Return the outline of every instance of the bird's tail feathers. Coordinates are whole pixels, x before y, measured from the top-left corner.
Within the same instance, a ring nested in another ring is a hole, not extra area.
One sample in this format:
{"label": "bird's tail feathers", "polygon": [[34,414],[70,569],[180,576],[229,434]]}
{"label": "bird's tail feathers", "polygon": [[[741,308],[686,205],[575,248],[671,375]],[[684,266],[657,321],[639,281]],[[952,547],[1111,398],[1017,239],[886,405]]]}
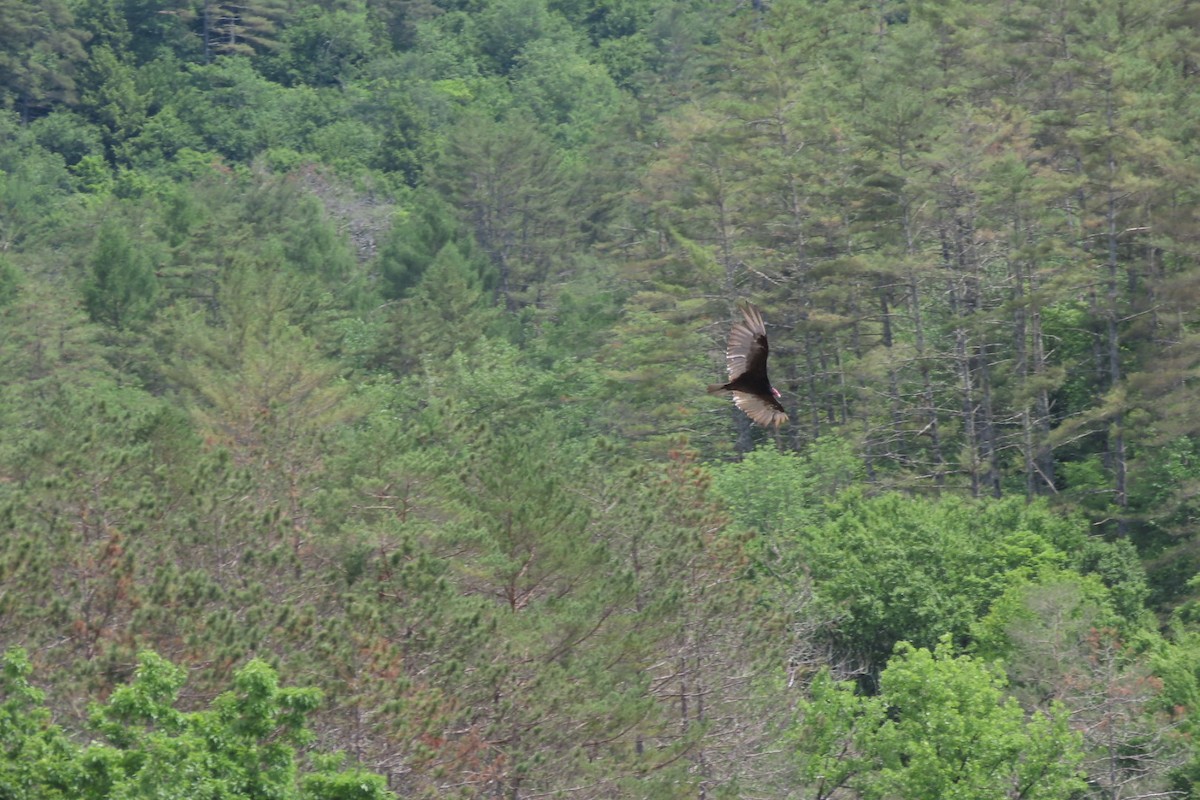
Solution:
{"label": "bird's tail feathers", "polygon": [[717,393],[722,391],[726,391],[726,385],[722,384],[712,384],[707,387],[707,393]]}

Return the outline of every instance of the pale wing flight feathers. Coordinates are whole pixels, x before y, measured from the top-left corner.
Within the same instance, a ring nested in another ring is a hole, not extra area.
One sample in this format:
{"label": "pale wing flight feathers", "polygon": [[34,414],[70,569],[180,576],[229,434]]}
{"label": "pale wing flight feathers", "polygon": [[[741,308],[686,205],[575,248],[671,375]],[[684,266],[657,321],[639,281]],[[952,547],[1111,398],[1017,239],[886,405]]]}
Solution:
{"label": "pale wing flight feathers", "polygon": [[786,411],[779,402],[779,393],[771,386],[767,373],[766,366],[769,349],[765,324],[760,312],[752,304],[744,303],[739,306],[745,321],[736,322],[731,326],[726,349],[726,363],[729,381],[725,384],[715,384],[708,387],[709,393],[731,391],[735,405],[756,423],[765,427],[778,426],[789,420]]}
{"label": "pale wing flight feathers", "polygon": [[765,325],[760,313],[755,307],[748,304],[741,307],[745,322],[734,323],[731,329],[727,346],[726,357],[728,376],[731,381],[748,372],[764,371],[768,349]]}
{"label": "pale wing flight feathers", "polygon": [[736,391],[732,393],[734,404],[756,423],[764,427],[779,426],[788,420],[786,412],[778,410],[756,395]]}

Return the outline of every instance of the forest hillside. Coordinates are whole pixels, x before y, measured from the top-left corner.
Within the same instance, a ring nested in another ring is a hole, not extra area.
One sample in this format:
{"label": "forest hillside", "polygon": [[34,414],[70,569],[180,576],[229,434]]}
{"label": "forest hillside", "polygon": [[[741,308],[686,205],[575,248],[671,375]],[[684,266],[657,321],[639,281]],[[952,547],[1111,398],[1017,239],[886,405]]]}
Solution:
{"label": "forest hillside", "polygon": [[[0,0],[0,682],[0,798],[780,798],[882,800],[1200,797],[1200,102],[1200,5],[1193,0],[719,0]],[[791,423],[766,431],[704,386],[724,377],[724,341],[742,299],[761,308],[771,340],[770,371]]]}

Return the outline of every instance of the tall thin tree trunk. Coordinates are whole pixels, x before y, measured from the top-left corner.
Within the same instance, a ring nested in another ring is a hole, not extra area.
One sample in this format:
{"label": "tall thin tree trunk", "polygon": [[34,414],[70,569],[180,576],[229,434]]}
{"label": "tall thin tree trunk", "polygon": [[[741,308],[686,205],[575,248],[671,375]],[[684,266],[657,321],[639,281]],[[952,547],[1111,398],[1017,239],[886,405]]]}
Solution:
{"label": "tall thin tree trunk", "polygon": [[981,433],[982,459],[985,465],[984,478],[985,489],[995,498],[1001,497],[1002,489],[997,430],[994,412],[989,351],[987,344],[982,344],[976,350],[977,370],[980,376],[980,411],[982,419]]}
{"label": "tall thin tree trunk", "polygon": [[[910,268],[906,277],[907,298],[914,339],[915,358],[921,381],[920,419],[924,422],[919,435],[928,435],[930,440],[929,451],[935,486],[942,488],[945,483],[946,464],[942,447],[941,423],[936,401],[925,335],[919,281],[916,271]],[[906,194],[902,192],[900,200],[905,241],[905,252],[911,259],[916,253],[916,236],[910,202]]]}
{"label": "tall thin tree trunk", "polygon": [[[1106,206],[1108,250],[1105,318],[1108,383],[1113,390],[1121,383],[1120,344],[1118,320],[1118,279],[1119,268],[1117,240],[1116,194],[1112,183],[1115,179],[1116,167],[1114,154],[1110,151],[1108,160],[1110,179]],[[1127,459],[1123,426],[1124,418],[1123,410],[1119,408],[1114,414],[1110,430],[1109,450],[1114,479],[1114,503],[1119,510],[1118,529],[1123,534],[1127,529],[1125,510],[1127,506]]]}
{"label": "tall thin tree trunk", "polygon": [[[1011,292],[1013,309],[1012,330],[1014,373],[1022,385],[1022,392],[1019,416],[1021,428],[1021,448],[1026,498],[1029,502],[1036,496],[1040,483],[1037,476],[1035,453],[1035,439],[1033,429],[1034,416],[1031,409],[1034,400],[1024,391],[1031,383],[1031,376],[1029,334],[1029,313],[1026,304],[1033,301],[1026,294],[1026,264],[1021,258],[1014,258],[1012,262]],[[1022,226],[1019,217],[1013,220],[1014,233],[1013,248],[1021,246]]]}
{"label": "tall thin tree trunk", "polygon": [[976,428],[976,404],[970,364],[971,360],[968,354],[966,331],[960,327],[955,332],[955,359],[959,373],[964,439],[969,461],[968,466],[972,497],[980,496],[980,466],[978,436]]}
{"label": "tall thin tree trunk", "polygon": [[[1118,170],[1116,155],[1110,140],[1106,153],[1106,193],[1104,209],[1105,239],[1106,244],[1103,307],[1100,314],[1104,322],[1103,341],[1098,352],[1098,366],[1105,379],[1104,383],[1110,392],[1116,392],[1122,380],[1120,357],[1119,303],[1118,196],[1117,190]],[[1117,510],[1117,530],[1123,534],[1127,531],[1127,458],[1124,431],[1124,410],[1118,406],[1112,416],[1107,434],[1107,460],[1113,475],[1114,505]],[[1105,94],[1107,130],[1111,134],[1115,133],[1113,86],[1109,74]]]}
{"label": "tall thin tree trunk", "polygon": [[812,438],[815,439],[821,435],[820,401],[817,383],[817,372],[818,368],[814,358],[817,342],[810,330],[805,329],[804,346],[807,374],[807,384],[809,407],[810,430]]}

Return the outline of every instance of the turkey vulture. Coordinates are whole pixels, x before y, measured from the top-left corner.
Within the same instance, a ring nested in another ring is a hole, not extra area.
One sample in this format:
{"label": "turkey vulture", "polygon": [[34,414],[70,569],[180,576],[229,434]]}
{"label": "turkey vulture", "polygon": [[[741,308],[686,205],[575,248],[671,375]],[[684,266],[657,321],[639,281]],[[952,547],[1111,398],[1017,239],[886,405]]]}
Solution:
{"label": "turkey vulture", "polygon": [[748,302],[739,306],[745,321],[733,324],[728,339],[726,357],[729,383],[708,385],[708,393],[727,391],[732,393],[734,404],[755,422],[764,427],[779,426],[788,420],[787,412],[779,402],[780,394],[771,385],[767,375],[766,366],[769,350],[765,324],[759,311]]}

